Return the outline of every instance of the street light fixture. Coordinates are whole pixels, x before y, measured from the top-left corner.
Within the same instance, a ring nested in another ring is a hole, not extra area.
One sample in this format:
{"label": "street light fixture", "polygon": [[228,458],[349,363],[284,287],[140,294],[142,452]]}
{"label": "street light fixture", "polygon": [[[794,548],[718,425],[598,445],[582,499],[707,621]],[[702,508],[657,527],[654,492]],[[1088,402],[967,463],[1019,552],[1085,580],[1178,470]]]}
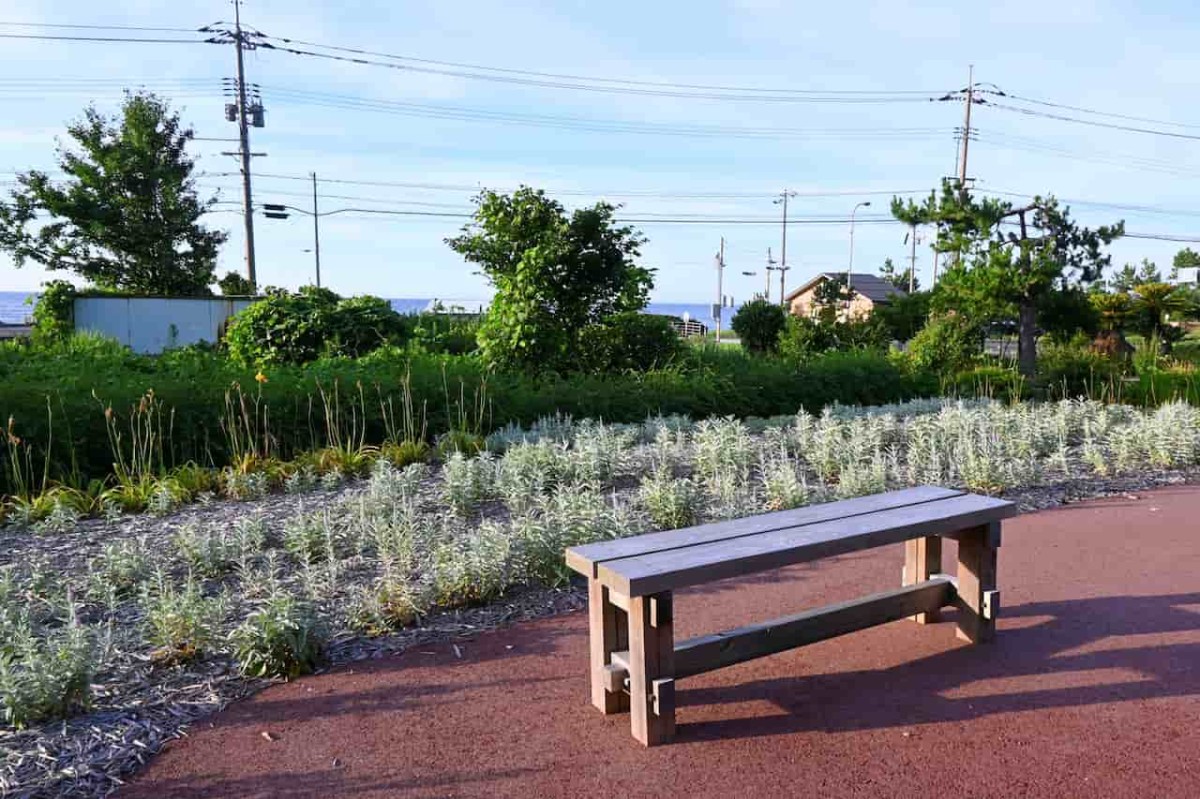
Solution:
{"label": "street light fixture", "polygon": [[847,289],[851,289],[854,250],[854,225],[856,212],[861,207],[870,207],[871,201],[862,201],[857,204],[852,211],[850,225],[850,242],[849,263],[847,273]]}

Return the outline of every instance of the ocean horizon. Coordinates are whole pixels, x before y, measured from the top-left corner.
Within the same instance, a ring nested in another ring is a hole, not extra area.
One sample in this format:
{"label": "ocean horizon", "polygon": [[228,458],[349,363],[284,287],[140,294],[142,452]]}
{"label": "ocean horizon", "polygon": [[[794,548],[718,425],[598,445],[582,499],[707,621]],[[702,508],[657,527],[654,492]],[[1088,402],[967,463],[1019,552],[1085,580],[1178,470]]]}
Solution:
{"label": "ocean horizon", "polygon": [[[710,326],[714,324],[711,304],[690,302],[665,302],[651,301],[646,308],[647,313],[682,317],[686,314],[688,318]],[[37,296],[35,292],[0,291],[0,324],[23,324],[29,320],[33,307],[27,300]],[[435,298],[387,298],[392,307],[402,314],[419,313],[428,307]],[[480,305],[480,299],[461,299],[447,298],[438,300],[448,307],[459,306],[473,310]],[[723,315],[723,321],[727,324],[735,309],[728,307]]]}

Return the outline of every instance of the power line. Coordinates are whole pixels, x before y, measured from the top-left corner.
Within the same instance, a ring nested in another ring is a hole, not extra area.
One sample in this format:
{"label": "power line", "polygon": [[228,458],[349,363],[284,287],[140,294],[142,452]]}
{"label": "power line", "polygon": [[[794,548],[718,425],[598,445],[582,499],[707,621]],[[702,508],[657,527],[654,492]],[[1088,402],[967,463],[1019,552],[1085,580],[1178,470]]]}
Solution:
{"label": "power line", "polygon": [[1145,117],[1097,110],[1078,106],[1025,97],[1019,95],[1005,94],[1008,99],[1054,108],[1064,109],[1086,114],[1175,127],[1190,129],[1200,129],[1200,125],[1176,122]]}
{"label": "power line", "polygon": [[826,96],[783,96],[741,93],[703,92],[687,90],[654,89],[556,81],[547,79],[531,78],[421,66],[405,63],[393,63],[310,51],[262,40],[257,46],[295,55],[425,74],[434,74],[501,83],[547,88],[626,95],[736,101],[787,103],[803,102],[822,103],[874,103],[925,102],[926,97],[864,97],[848,95]]}
{"label": "power line", "polygon": [[936,92],[917,90],[811,90],[662,82],[585,76],[499,67],[414,57],[356,48],[345,47],[283,37],[267,37],[286,43],[356,54],[387,58],[403,62],[533,77],[628,86],[720,92],[753,93],[804,96],[828,96],[859,95],[882,96],[916,95],[927,96]]}
{"label": "power line", "polygon": [[159,38],[145,38],[111,37],[34,34],[22,34],[0,33],[0,39],[45,40],[79,41],[92,42],[150,43],[191,43],[202,44],[207,42],[203,39]]}
{"label": "power line", "polygon": [[440,119],[509,123],[588,132],[640,134],[703,138],[731,138],[776,139],[834,137],[839,139],[881,137],[894,140],[902,138],[940,138],[949,131],[941,127],[874,128],[756,128],[698,125],[664,125],[655,123],[573,116],[520,113],[465,106],[403,102],[264,86],[277,99],[311,105]]}
{"label": "power line", "polygon": [[1013,112],[1029,116],[1068,122],[1095,127],[1173,138],[1200,141],[1200,135],[1180,133],[1084,119],[1058,114],[1033,110],[989,101],[985,104],[989,107]]}
{"label": "power line", "polygon": [[[757,199],[768,200],[775,195],[774,191],[767,189],[760,192],[688,192],[657,190],[622,190],[610,191],[575,189],[550,190],[549,194],[565,196],[684,199]],[[485,188],[494,188],[500,191],[500,187],[488,187],[482,184],[457,184],[346,179],[322,179],[321,183],[385,187],[441,191],[456,191],[477,192]],[[795,196],[800,198],[866,195],[903,195],[928,193],[929,189],[879,190],[839,189],[833,190],[795,191]],[[277,180],[308,181],[308,177],[278,173],[256,172],[256,177]],[[209,177],[230,177],[241,173],[203,173]]]}
{"label": "power line", "polygon": [[1124,168],[1177,176],[1193,176],[1200,175],[1200,171],[1180,166],[1178,162],[1100,151],[1083,151],[1063,146],[1057,146],[1038,140],[1004,133],[982,132],[980,141],[986,144],[1023,151],[1052,153],[1068,159],[1116,166]]}
{"label": "power line", "polygon": [[192,33],[196,32],[196,28],[130,26],[116,25],[77,24],[28,22],[0,21],[0,27],[14,27],[59,29],[104,30],[154,32],[173,32]]}

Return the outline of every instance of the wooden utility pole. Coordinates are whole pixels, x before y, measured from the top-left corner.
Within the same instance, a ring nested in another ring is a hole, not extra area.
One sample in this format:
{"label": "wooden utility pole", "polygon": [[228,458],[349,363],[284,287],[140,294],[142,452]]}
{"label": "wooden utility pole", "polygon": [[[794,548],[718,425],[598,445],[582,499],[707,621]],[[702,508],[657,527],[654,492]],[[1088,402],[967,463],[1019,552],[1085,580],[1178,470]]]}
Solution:
{"label": "wooden utility pole", "polygon": [[721,237],[719,251],[716,257],[717,283],[717,304],[715,308],[716,338],[720,344],[722,327],[722,321],[724,302],[723,290],[724,252],[725,244],[723,236]]}
{"label": "wooden utility pole", "polygon": [[959,162],[959,183],[960,193],[965,194],[966,190],[968,155],[968,149],[971,131],[971,114],[973,102],[973,65],[969,65],[969,78],[966,90],[966,103],[961,155]]}
{"label": "wooden utility pole", "polygon": [[909,282],[909,293],[912,294],[914,290],[916,256],[917,236],[917,226],[914,224],[911,231],[911,248],[910,259]]}
{"label": "wooden utility pole", "polygon": [[781,306],[784,302],[785,284],[785,274],[788,269],[786,257],[787,255],[787,225],[788,203],[789,197],[797,196],[795,192],[786,189],[781,192],[779,199],[775,200],[775,204],[782,204],[782,233],[780,271],[780,285],[781,293],[780,298]]}
{"label": "wooden utility pole", "polygon": [[234,0],[235,15],[234,43],[236,55],[239,140],[243,185],[243,202],[245,246],[245,255],[247,274],[252,290],[257,291],[254,233],[251,181],[251,156],[249,144],[249,120],[243,52],[244,46],[244,38],[240,23],[240,0]]}
{"label": "wooden utility pole", "polygon": [[315,280],[317,289],[321,287],[320,252],[319,229],[319,218],[317,184],[317,177],[315,172],[311,173],[313,193],[313,208],[312,213],[313,221],[314,243],[315,269]]}

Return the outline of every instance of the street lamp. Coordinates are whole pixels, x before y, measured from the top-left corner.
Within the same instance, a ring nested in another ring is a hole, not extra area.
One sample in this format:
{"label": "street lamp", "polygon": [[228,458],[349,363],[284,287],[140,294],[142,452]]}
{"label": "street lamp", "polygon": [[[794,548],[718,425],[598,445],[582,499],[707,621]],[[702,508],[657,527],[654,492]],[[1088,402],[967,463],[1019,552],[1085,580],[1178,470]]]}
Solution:
{"label": "street lamp", "polygon": [[850,225],[850,242],[849,263],[847,273],[847,289],[851,289],[854,250],[854,229],[855,215],[859,207],[870,207],[871,201],[862,201],[857,204],[852,211]]}

